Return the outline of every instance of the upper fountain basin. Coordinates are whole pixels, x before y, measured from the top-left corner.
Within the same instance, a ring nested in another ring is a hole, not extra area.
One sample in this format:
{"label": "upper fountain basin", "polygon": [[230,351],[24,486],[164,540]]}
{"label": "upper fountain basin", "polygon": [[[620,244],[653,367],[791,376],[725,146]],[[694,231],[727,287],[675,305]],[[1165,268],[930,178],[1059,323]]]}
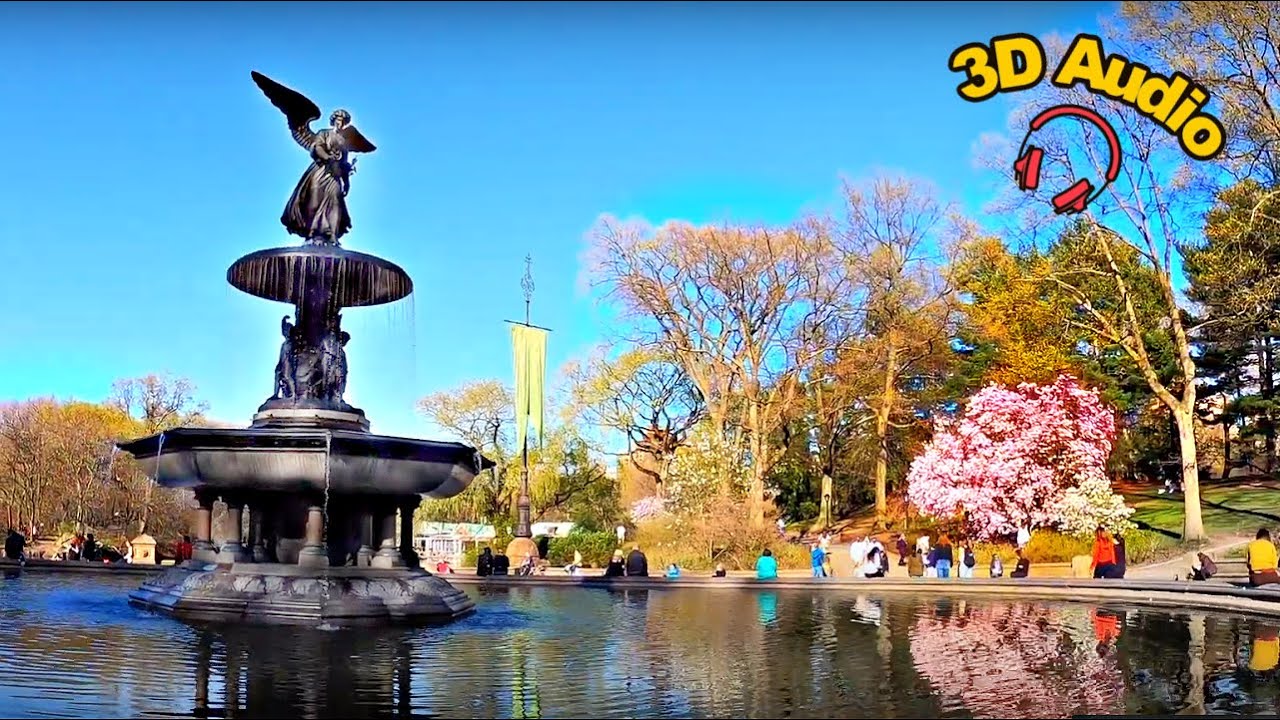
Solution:
{"label": "upper fountain basin", "polygon": [[306,245],[262,250],[244,256],[233,263],[227,271],[227,280],[235,288],[258,297],[298,305],[307,293],[322,289],[332,294],[330,301],[338,307],[359,307],[391,303],[408,296],[413,290],[412,280],[403,269],[391,262],[378,257],[333,246],[315,246]]}
{"label": "upper fountain basin", "polygon": [[495,464],[464,444],[374,435],[365,432],[298,428],[180,428],[136,440],[118,443],[118,447],[140,461],[144,470],[165,488],[206,486],[225,489],[297,492],[328,490],[335,493],[373,495],[419,494],[438,499],[453,497],[467,488],[477,474]]}

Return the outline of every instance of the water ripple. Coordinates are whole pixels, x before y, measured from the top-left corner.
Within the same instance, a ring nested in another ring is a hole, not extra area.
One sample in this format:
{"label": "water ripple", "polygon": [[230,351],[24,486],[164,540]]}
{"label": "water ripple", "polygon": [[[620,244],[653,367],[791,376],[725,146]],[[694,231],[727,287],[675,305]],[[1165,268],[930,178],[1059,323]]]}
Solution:
{"label": "water ripple", "polygon": [[33,574],[0,580],[0,707],[6,717],[265,717],[614,718],[637,717],[1059,717],[1076,713],[1173,714],[1275,714],[1280,707],[1275,665],[1276,627],[1236,617],[1082,605],[793,591],[619,591],[541,588],[471,589],[478,612],[448,627],[362,630],[256,627],[197,628],[130,608],[125,599],[137,578],[69,577]]}

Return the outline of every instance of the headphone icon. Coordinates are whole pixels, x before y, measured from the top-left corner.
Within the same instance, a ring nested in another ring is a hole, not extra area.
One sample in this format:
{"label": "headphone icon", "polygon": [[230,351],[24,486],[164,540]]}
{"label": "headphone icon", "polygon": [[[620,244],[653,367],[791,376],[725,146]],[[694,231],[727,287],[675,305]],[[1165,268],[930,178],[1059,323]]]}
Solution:
{"label": "headphone icon", "polygon": [[1082,212],[1118,177],[1122,160],[1121,146],[1117,134],[1110,124],[1093,110],[1078,105],[1064,104],[1045,109],[1031,121],[1029,129],[1023,139],[1014,165],[1015,179],[1020,190],[1035,190],[1039,184],[1041,165],[1044,153],[1042,149],[1028,142],[1032,134],[1054,119],[1065,117],[1074,117],[1093,125],[1105,136],[1110,156],[1104,182],[1096,189],[1088,179],[1079,179],[1068,188],[1054,196],[1051,201],[1056,214],[1074,214]]}

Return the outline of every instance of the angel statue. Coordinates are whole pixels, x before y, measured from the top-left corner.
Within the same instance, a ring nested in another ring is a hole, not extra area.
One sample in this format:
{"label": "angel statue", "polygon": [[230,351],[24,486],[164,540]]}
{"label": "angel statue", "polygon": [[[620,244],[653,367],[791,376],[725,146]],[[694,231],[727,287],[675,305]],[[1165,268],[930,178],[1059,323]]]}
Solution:
{"label": "angel statue", "polygon": [[335,110],[330,117],[330,127],[314,133],[310,124],[321,117],[320,109],[305,96],[255,71],[250,76],[274,106],[284,113],[294,140],[311,154],[312,163],[302,176],[292,194],[280,219],[289,233],[302,237],[307,244],[334,245],[352,226],[345,199],[349,189],[350,176],[355,172],[355,159],[348,160],[348,153],[372,153],[376,148],[351,123],[351,115],[344,109]]}

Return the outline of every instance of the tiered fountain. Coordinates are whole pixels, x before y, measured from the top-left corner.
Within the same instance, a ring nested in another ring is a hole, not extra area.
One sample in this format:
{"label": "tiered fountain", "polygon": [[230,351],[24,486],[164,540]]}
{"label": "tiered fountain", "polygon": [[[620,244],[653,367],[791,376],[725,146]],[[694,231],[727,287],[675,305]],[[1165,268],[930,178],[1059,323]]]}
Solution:
{"label": "tiered fountain", "polygon": [[[285,117],[294,139],[311,153],[312,163],[295,188],[281,219],[288,232],[304,238],[303,246],[267,249],[241,257],[227,270],[228,283],[251,295],[294,305],[293,319],[285,315],[273,392],[246,429],[181,428],[119,445],[148,468],[160,486],[193,488],[198,505],[193,531],[193,558],[145,583],[130,595],[131,603],[191,620],[248,619],[278,622],[337,623],[450,619],[473,610],[473,601],[449,583],[419,568],[412,542],[412,516],[422,497],[447,498],[464,490],[478,473],[494,464],[466,445],[373,435],[363,412],[345,403],[347,333],[341,329],[341,309],[393,303],[412,293],[412,280],[399,266],[380,258],[342,248],[337,241],[352,227],[345,200],[355,165],[348,154],[376,149],[351,125],[349,112],[337,110],[330,116],[330,127],[314,133],[309,126],[322,115],[308,98],[255,72],[251,77]],[[231,536],[215,548],[212,535],[212,508],[219,499],[225,504]],[[397,512],[401,541],[396,544]]]}

